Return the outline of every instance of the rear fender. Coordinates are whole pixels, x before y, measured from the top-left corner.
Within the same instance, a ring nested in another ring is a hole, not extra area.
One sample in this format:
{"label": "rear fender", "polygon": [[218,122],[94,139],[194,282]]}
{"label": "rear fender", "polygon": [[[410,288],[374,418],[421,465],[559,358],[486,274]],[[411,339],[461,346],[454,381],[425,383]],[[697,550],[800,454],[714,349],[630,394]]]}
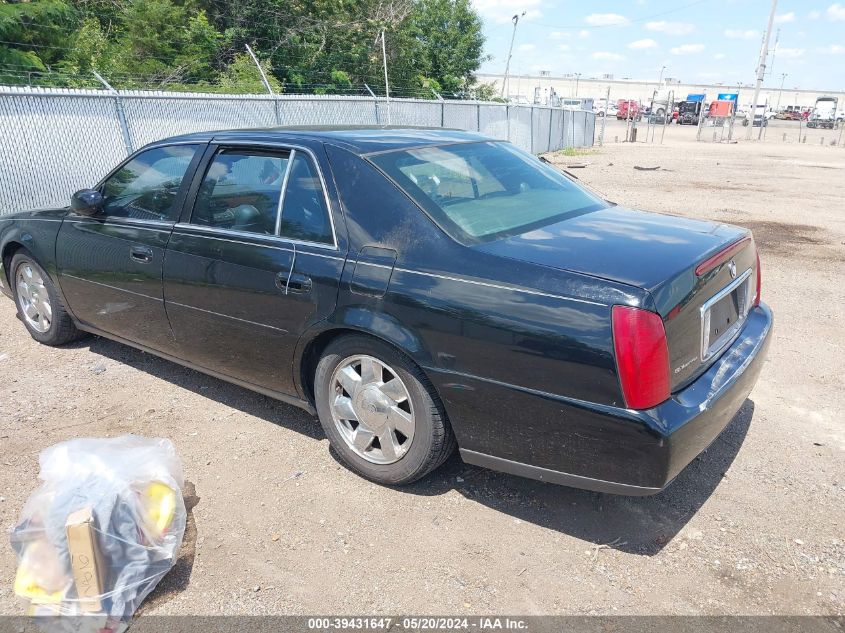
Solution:
{"label": "rear fender", "polygon": [[330,319],[316,324],[302,335],[297,345],[293,360],[294,378],[298,394],[307,400],[311,395],[303,380],[303,363],[308,361],[309,348],[318,340],[333,333],[352,332],[366,334],[390,344],[411,358],[421,369],[433,364],[432,355],[419,335],[402,324],[393,316],[364,305],[350,305],[338,309]]}

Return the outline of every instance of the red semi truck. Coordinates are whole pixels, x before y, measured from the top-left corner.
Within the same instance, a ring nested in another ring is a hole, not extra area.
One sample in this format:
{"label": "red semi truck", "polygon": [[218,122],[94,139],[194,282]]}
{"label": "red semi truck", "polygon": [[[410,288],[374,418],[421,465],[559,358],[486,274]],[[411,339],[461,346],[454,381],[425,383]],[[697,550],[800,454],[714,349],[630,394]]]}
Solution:
{"label": "red semi truck", "polygon": [[617,120],[624,120],[629,118],[639,120],[641,112],[641,107],[638,101],[620,99],[617,103],[618,110],[616,116]]}

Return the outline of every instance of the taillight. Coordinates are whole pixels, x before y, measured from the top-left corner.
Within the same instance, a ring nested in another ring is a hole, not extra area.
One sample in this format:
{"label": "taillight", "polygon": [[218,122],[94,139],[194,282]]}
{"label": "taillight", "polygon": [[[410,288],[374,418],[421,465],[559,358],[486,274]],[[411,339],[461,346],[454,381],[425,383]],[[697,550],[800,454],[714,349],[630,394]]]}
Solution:
{"label": "taillight", "polygon": [[668,399],[670,395],[669,360],[667,341],[663,321],[658,314],[637,308],[617,305],[612,308],[612,326],[614,347],[618,372],[626,407],[633,409],[648,409]]}
{"label": "taillight", "polygon": [[761,298],[761,265],[760,260],[759,251],[757,251],[756,256],[756,292],[753,304],[754,308],[755,307],[759,306]]}

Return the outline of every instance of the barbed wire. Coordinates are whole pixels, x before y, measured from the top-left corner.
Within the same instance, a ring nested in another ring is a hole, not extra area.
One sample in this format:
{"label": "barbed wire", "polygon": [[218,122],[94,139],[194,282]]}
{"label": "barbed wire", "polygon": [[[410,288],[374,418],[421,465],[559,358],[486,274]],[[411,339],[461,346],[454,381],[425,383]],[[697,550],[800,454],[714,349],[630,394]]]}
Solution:
{"label": "barbed wire", "polygon": [[[101,89],[102,85],[93,75],[47,71],[22,70],[18,67],[3,65],[0,69],[0,80],[6,77],[12,77],[26,81],[27,86],[38,87],[88,87]],[[189,92],[243,92],[246,87],[233,84],[222,85],[203,81],[177,81],[169,82],[149,81],[144,75],[114,74],[107,79],[115,86],[122,81],[130,84],[127,89],[183,92],[187,86],[194,89]],[[372,96],[363,83],[344,86],[323,82],[299,82],[283,84],[280,94],[319,94],[321,90],[329,94]],[[393,84],[390,90],[391,96],[406,96],[432,99],[436,94],[430,90],[416,86],[397,85]],[[251,91],[256,94],[265,94],[263,88]]]}

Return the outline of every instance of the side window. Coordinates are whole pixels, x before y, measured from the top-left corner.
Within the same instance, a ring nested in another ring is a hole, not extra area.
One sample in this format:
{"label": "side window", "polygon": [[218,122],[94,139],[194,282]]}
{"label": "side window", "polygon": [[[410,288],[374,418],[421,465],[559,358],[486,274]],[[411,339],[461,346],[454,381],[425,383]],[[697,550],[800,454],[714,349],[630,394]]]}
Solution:
{"label": "side window", "polygon": [[221,150],[214,158],[206,173],[197,195],[191,222],[198,225],[273,235],[275,234],[281,196],[281,191],[288,160],[288,152],[267,152],[256,150]]}
{"label": "side window", "polygon": [[182,182],[192,159],[198,148],[198,145],[175,145],[148,150],[138,155],[105,181],[102,188],[104,199],[103,214],[110,217],[122,217],[149,220],[174,221],[178,211],[174,206]]}
{"label": "side window", "polygon": [[299,240],[321,243],[333,244],[333,237],[330,219],[323,187],[316,168],[308,155],[295,151],[282,206],[281,236]]}

